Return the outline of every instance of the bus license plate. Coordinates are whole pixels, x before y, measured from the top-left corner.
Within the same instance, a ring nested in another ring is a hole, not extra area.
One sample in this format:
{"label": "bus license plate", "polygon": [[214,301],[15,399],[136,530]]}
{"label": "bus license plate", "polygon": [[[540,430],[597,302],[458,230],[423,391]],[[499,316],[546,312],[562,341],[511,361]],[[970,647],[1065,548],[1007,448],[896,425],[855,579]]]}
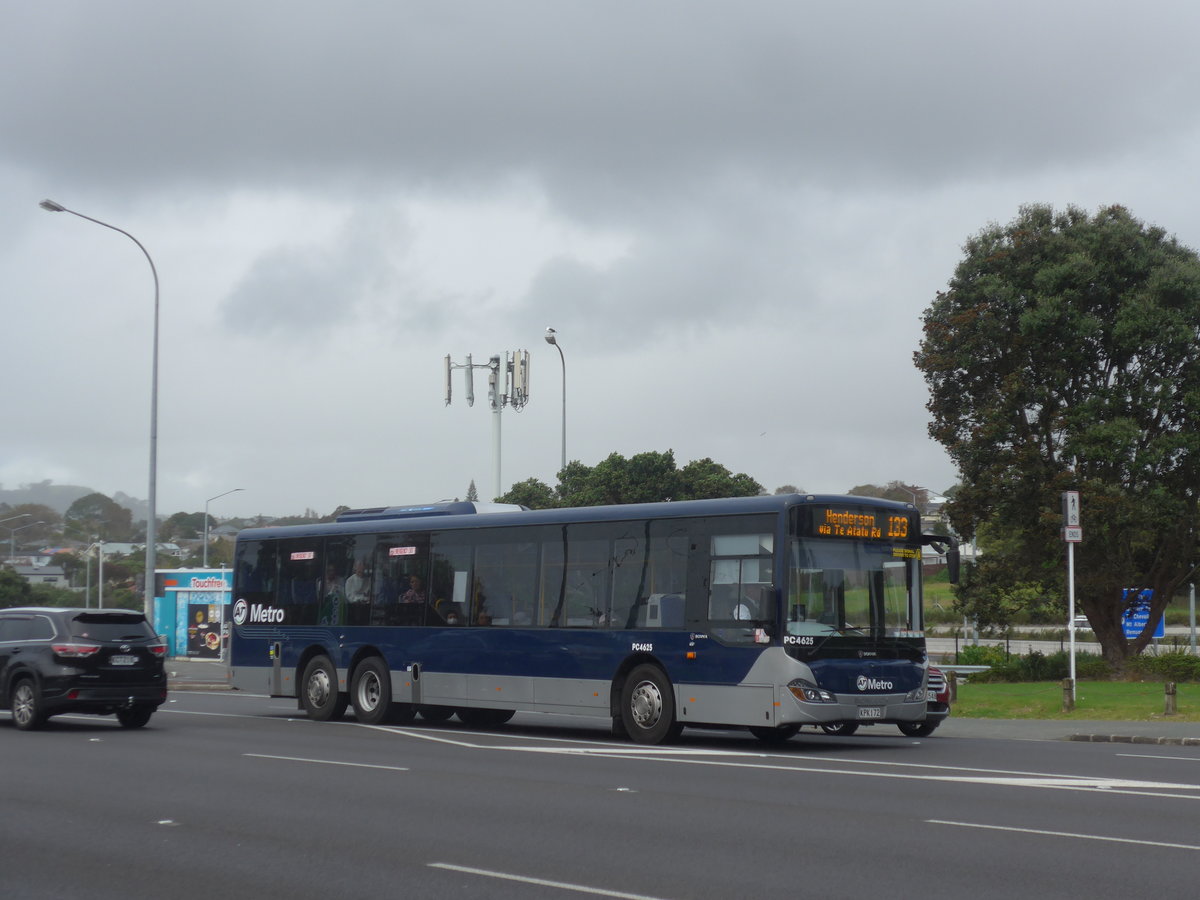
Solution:
{"label": "bus license plate", "polygon": [[866,707],[860,707],[858,710],[858,719],[882,719],[884,716],[884,708],[880,706]]}
{"label": "bus license plate", "polygon": [[110,657],[110,664],[114,666],[132,666],[136,664],[138,658],[134,655],[114,655]]}

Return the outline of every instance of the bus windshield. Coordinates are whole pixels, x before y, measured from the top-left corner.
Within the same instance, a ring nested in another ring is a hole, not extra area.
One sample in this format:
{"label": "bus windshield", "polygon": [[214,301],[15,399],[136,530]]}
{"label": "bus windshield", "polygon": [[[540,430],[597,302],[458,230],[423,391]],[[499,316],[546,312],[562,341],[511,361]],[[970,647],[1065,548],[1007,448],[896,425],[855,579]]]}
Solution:
{"label": "bus windshield", "polygon": [[786,620],[787,633],[791,635],[869,635],[879,637],[907,636],[919,626],[916,598],[919,594],[920,550],[892,545],[849,541],[814,541],[798,538],[791,541],[789,557],[788,606]]}

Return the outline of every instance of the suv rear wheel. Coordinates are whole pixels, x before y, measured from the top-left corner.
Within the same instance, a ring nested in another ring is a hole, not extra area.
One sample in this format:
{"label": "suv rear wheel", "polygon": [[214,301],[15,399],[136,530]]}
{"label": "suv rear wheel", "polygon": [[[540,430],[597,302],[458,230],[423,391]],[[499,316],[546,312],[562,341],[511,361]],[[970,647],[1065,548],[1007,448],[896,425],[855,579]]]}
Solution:
{"label": "suv rear wheel", "polygon": [[10,698],[10,706],[15,726],[21,730],[32,730],[41,726],[45,721],[47,717],[42,708],[40,693],[30,678],[24,678],[13,686]]}

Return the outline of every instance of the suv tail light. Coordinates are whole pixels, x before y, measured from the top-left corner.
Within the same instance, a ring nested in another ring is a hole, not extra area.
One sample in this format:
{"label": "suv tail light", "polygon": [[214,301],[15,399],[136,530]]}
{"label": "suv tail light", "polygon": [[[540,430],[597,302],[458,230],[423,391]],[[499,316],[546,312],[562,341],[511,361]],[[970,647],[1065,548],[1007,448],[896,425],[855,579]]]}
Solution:
{"label": "suv tail light", "polygon": [[154,657],[159,658],[165,658],[167,651],[167,647],[166,643],[157,643],[148,645],[148,648]]}
{"label": "suv tail light", "polygon": [[81,643],[55,643],[51,645],[52,650],[57,656],[65,658],[85,658],[93,655],[101,649],[99,644]]}

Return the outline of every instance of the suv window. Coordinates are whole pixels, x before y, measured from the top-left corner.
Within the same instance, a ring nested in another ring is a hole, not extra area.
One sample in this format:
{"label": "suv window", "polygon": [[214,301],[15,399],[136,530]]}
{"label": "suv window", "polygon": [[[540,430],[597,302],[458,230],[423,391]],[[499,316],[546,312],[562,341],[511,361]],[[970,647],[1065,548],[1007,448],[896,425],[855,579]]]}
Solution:
{"label": "suv window", "polygon": [[81,613],[72,617],[68,623],[69,632],[72,639],[88,639],[96,641],[112,641],[156,638],[155,634],[143,616],[134,616],[108,613],[95,612],[91,613]]}
{"label": "suv window", "polygon": [[55,635],[55,630],[51,621],[47,618],[43,616],[33,616],[29,622],[29,628],[27,639],[34,640],[51,640]]}
{"label": "suv window", "polygon": [[31,621],[28,617],[13,617],[0,618],[0,642],[13,642],[27,639],[29,632]]}

